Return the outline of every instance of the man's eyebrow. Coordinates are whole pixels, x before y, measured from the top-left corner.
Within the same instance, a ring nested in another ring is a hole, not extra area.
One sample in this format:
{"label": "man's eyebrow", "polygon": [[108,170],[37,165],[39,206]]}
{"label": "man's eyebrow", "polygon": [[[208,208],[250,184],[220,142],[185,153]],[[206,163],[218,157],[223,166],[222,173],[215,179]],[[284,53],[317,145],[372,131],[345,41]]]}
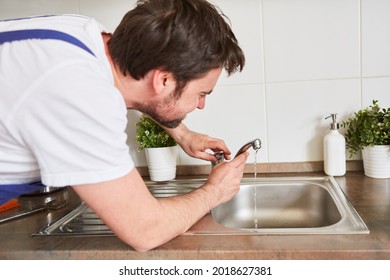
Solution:
{"label": "man's eyebrow", "polygon": [[202,91],[201,93],[208,95],[212,93],[214,91],[212,90],[208,91]]}

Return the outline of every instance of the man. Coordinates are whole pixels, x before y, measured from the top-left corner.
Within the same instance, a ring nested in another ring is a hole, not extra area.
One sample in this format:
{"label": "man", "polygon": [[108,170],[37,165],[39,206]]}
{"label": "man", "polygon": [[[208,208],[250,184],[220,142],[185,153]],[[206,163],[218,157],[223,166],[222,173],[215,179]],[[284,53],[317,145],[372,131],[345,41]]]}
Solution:
{"label": "man", "polygon": [[230,28],[217,8],[203,0],[157,0],[153,1],[139,1],[136,8],[127,13],[113,35],[106,33],[102,27],[92,19],[80,16],[46,16],[0,22],[0,186],[3,194],[10,191],[15,195],[37,187],[30,182],[41,181],[45,185],[56,187],[72,186],[77,193],[113,231],[118,237],[138,251],[145,251],[160,245],[189,229],[192,225],[218,204],[229,201],[238,191],[248,153],[215,166],[204,185],[191,193],[180,197],[157,199],[150,194],[130,157],[126,143],[126,108],[136,109],[150,116],[164,127],[189,156],[211,161],[216,160],[207,150],[224,151],[228,160],[230,152],[223,141],[191,131],[181,123],[188,112],[205,107],[205,99],[212,91],[223,68],[230,74],[244,67],[244,57]]}

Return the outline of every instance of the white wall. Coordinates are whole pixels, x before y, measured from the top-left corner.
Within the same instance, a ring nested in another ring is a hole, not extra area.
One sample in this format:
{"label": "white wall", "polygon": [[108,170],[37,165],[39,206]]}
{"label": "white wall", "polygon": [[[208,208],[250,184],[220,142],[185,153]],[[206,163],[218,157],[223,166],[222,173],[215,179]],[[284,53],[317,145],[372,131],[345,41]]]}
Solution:
{"label": "white wall", "polygon": [[[378,99],[381,106],[390,107],[390,16],[390,1],[382,0],[211,0],[218,5],[231,20],[233,29],[246,55],[247,63],[244,71],[227,78],[221,77],[214,92],[209,96],[204,110],[191,113],[184,122],[192,129],[224,139],[234,154],[243,143],[258,137],[263,141],[263,147],[258,157],[259,162],[301,162],[322,160],[322,138],[328,132],[329,122],[323,119],[330,113],[337,112],[341,121],[349,116],[352,112],[369,105],[372,99]],[[136,0],[0,0],[0,19],[47,13],[79,13],[94,17],[113,31],[125,12],[134,6]],[[145,165],[145,157],[135,151],[136,145],[132,140],[134,135],[135,112],[129,112],[129,144],[138,165]],[[180,164],[209,164],[198,160],[192,159],[181,153]]]}

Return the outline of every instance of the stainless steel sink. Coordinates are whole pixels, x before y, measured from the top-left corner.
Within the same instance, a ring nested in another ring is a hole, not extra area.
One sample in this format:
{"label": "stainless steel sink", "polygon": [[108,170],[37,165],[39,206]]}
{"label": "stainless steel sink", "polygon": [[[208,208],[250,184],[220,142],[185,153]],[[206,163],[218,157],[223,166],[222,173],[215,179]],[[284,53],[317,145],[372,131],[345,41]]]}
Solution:
{"label": "stainless steel sink", "polygon": [[[215,208],[184,234],[219,235],[253,235],[276,234],[366,234],[370,232],[363,221],[346,197],[333,177],[283,177],[255,178],[244,178],[241,183],[241,190],[232,200]],[[44,228],[34,235],[113,235],[109,229],[86,204],[82,203],[79,207],[56,222]],[[165,197],[181,195],[194,190],[204,183],[206,179],[180,179],[161,183],[146,182],[151,193],[156,197]]]}
{"label": "stainless steel sink", "polygon": [[240,191],[232,200],[213,209],[212,216],[217,222],[228,228],[259,233],[274,233],[285,234],[289,233],[304,234],[313,234],[320,233],[324,234],[341,233],[368,233],[368,229],[353,207],[349,202],[335,180],[331,177],[309,178],[279,178],[261,179],[255,182],[248,180],[242,183]]}

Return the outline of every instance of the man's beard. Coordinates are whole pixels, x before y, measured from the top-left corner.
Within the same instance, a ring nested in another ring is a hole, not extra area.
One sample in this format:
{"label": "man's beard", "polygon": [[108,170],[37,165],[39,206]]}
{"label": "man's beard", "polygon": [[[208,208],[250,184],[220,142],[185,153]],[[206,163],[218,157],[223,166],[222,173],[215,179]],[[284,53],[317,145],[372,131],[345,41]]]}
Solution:
{"label": "man's beard", "polygon": [[184,118],[179,118],[171,120],[168,120],[162,116],[158,113],[157,112],[157,108],[162,107],[168,106],[171,102],[175,102],[175,100],[173,96],[169,96],[171,97],[167,97],[167,99],[163,101],[163,105],[159,104],[137,104],[139,105],[134,108],[143,113],[151,118],[155,121],[162,126],[169,128],[175,128],[180,125]]}
{"label": "man's beard", "polygon": [[181,119],[167,120],[163,118],[150,108],[146,108],[143,110],[139,110],[142,112],[147,115],[159,124],[165,127],[170,128],[175,128],[178,126],[179,126],[183,119]]}

